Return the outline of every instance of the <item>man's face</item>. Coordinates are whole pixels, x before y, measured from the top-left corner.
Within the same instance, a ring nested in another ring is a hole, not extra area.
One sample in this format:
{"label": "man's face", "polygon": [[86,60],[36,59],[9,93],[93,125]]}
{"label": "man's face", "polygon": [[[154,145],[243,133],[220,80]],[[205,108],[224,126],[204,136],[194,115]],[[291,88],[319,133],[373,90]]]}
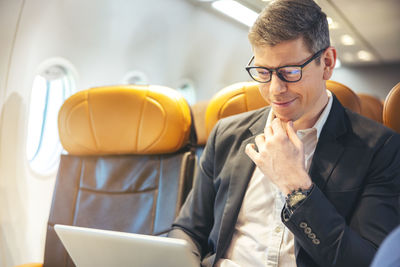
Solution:
{"label": "man's face", "polygon": [[[297,129],[312,127],[327,102],[327,98],[324,75],[324,69],[325,65],[323,61],[325,56],[323,52],[321,56],[321,63],[317,65],[317,60],[314,60],[304,67],[302,71],[302,77],[300,81],[293,83],[283,82],[274,71],[271,81],[267,83],[260,83],[259,89],[264,99],[269,102],[276,117],[284,121],[293,120]],[[313,56],[306,47],[301,37],[298,39],[284,42],[274,46],[263,46],[253,47],[254,53],[254,65],[264,67],[271,69],[287,65],[301,65]]]}

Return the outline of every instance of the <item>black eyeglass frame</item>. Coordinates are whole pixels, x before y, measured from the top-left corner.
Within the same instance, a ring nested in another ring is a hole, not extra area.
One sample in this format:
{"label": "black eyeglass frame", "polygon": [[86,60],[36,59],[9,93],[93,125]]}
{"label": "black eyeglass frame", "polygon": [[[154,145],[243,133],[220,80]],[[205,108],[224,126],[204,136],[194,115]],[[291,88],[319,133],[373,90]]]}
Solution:
{"label": "black eyeglass frame", "polygon": [[[251,67],[250,65],[254,59],[254,54],[247,65],[246,70],[252,79],[260,83],[266,83],[270,82],[272,78],[273,72],[275,72],[280,79],[285,82],[292,83],[298,82],[302,79],[302,75],[303,69],[306,66],[311,62],[321,56],[321,54],[329,47],[322,49],[314,54],[311,58],[304,63],[300,65],[287,65],[279,67],[274,69],[270,69],[265,67]],[[281,69],[287,67],[296,67],[300,68],[300,77],[299,79],[294,81],[287,81],[279,71]],[[270,75],[270,77],[268,81],[259,81],[254,78],[250,72],[253,69],[261,69],[269,71]]]}

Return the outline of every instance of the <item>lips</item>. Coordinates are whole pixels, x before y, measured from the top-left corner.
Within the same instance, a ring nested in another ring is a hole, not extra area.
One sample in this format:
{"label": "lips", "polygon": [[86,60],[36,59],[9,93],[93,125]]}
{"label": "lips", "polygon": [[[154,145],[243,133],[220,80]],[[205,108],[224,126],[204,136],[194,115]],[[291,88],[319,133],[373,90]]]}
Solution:
{"label": "lips", "polygon": [[296,98],[293,98],[295,99],[287,100],[281,101],[283,100],[277,101],[271,101],[273,105],[277,106],[278,107],[286,107],[288,106],[296,100]]}

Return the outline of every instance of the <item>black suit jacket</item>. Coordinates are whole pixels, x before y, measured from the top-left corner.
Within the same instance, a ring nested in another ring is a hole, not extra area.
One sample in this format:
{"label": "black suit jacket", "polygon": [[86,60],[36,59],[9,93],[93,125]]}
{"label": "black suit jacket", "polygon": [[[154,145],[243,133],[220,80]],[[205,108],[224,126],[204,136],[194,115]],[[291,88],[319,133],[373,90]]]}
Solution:
{"label": "black suit jacket", "polygon": [[[338,100],[334,97],[331,111],[320,135],[309,172],[311,178],[316,185],[309,196],[284,223],[295,236],[295,251],[297,266],[342,266],[369,266],[377,248],[387,234],[398,224],[399,218],[398,202],[400,177],[400,136],[382,125],[365,118],[342,107]],[[230,243],[238,215],[247,186],[255,168],[254,164],[244,151],[246,145],[254,142],[255,136],[263,132],[270,107],[230,117],[219,121],[212,131],[200,161],[194,186],[173,226],[170,236],[186,239],[191,243],[203,266],[212,266],[223,256]],[[304,231],[307,226],[314,236]]]}

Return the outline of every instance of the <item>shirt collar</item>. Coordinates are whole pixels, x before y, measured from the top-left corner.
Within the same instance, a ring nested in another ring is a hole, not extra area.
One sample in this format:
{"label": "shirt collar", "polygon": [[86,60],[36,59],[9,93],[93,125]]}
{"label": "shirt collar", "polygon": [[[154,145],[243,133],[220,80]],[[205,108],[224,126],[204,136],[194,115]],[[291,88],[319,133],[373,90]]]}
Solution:
{"label": "shirt collar", "polygon": [[[298,135],[304,135],[313,130],[314,128],[317,132],[317,138],[319,138],[320,134],[325,123],[327,119],[331,109],[333,100],[332,93],[328,90],[326,90],[328,97],[328,102],[321,114],[316,122],[313,127],[307,129],[299,130],[297,131]],[[275,117],[274,113],[273,115],[273,110],[271,109],[268,115],[266,126],[269,126],[272,122],[272,121]]]}

